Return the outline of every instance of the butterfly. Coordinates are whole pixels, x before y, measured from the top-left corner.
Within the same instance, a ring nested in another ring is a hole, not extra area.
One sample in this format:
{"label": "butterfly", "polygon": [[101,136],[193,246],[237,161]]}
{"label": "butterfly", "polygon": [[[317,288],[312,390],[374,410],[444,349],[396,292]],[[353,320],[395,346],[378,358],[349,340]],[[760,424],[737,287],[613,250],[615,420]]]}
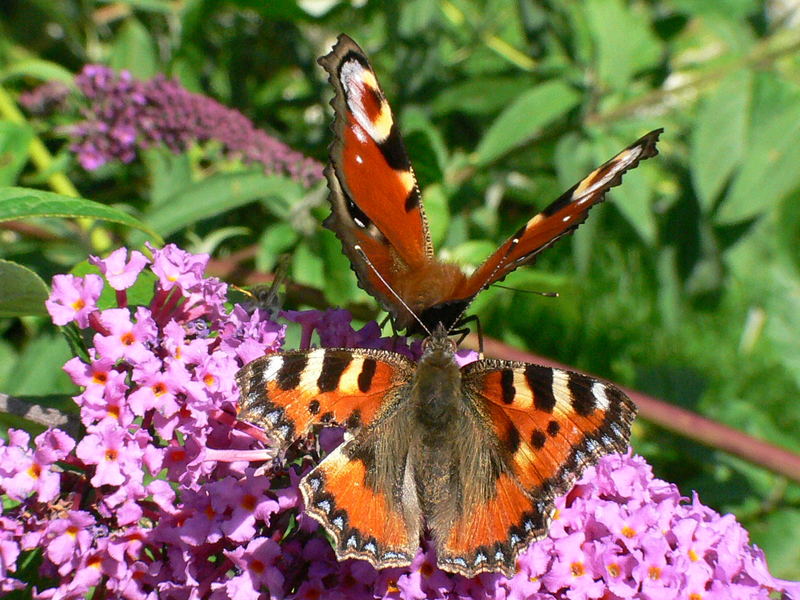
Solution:
{"label": "butterfly", "polygon": [[390,107],[365,54],[351,38],[342,33],[331,52],[318,61],[328,73],[335,92],[331,104],[334,109],[334,140],[330,148],[330,163],[325,169],[332,212],[324,223],[339,239],[361,286],[389,312],[397,330],[418,333],[422,331],[412,313],[418,317],[430,331],[440,322],[448,328],[461,318],[465,308],[480,291],[501,280],[520,265],[532,262],[541,251],[578,227],[586,218],[591,207],[604,199],[605,192],[619,184],[624,173],[636,167],[641,160],[657,155],[656,143],[662,129],[651,131],[595,170],[563,194],[513,234],[470,275],[465,274],[459,266],[436,258],[418,185],[401,136]]}
{"label": "butterfly", "polygon": [[516,557],[534,541],[545,536],[554,514],[554,499],[568,491],[584,470],[605,454],[626,451],[636,406],[619,388],[579,373],[520,362],[482,359],[459,368],[455,360],[456,345],[441,322],[426,340],[418,363],[397,352],[372,349],[323,348],[266,355],[244,366],[236,376],[240,394],[238,418],[259,425],[283,448],[309,434],[315,426],[343,425],[348,431],[345,441],[302,478],[300,485],[306,511],[330,534],[338,559],[366,559],[376,568],[408,566],[414,559],[424,533],[432,540],[440,569],[470,577],[482,572],[500,572],[510,577],[516,571]]}

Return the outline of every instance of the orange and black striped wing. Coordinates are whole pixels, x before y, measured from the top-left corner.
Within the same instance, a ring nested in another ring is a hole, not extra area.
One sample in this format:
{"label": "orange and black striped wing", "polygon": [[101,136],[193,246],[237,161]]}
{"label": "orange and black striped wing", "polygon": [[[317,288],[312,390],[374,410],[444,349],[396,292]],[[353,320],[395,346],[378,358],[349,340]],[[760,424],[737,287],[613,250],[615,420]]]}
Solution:
{"label": "orange and black striped wing", "polygon": [[467,509],[460,520],[454,524],[447,539],[438,550],[439,562],[446,568],[470,575],[483,571],[502,571],[510,575],[514,573],[516,556],[533,541],[545,536],[552,518],[555,498],[568,491],[586,468],[608,453],[626,451],[636,406],[619,388],[581,374],[526,363],[485,360],[469,364],[462,369],[464,396],[484,417],[496,437],[505,469],[497,474],[491,499]]}
{"label": "orange and black striped wing", "polygon": [[454,293],[454,298],[471,298],[484,288],[502,279],[519,266],[532,261],[540,251],[548,247],[561,237],[570,233],[586,220],[590,208],[604,200],[607,191],[621,183],[623,174],[637,167],[640,161],[657,155],[656,143],[663,129],[657,129],[645,135],[594,171],[580,182],[576,184],[529,221],[495,251],[466,281],[462,287]]}
{"label": "orange and black striped wing", "polygon": [[331,163],[326,169],[332,213],[324,224],[339,237],[362,286],[386,306],[393,305],[397,301],[354,248],[360,247],[370,261],[395,290],[398,286],[393,277],[398,273],[423,264],[433,257],[433,249],[416,179],[391,109],[365,54],[353,40],[342,34],[329,54],[318,60],[326,70],[336,93],[331,103],[335,111],[334,140],[330,148]]}
{"label": "orange and black striped wing", "polygon": [[397,484],[386,490],[376,485],[374,454],[375,447],[369,442],[366,450],[359,447],[362,440],[357,439],[345,443],[329,455],[301,481],[300,488],[307,512],[324,527],[333,539],[334,549],[339,560],[354,558],[368,560],[376,568],[407,566],[412,562],[419,546],[422,518],[415,501],[410,507],[392,496]]}
{"label": "orange and black striped wing", "polygon": [[262,356],[243,367],[236,376],[240,394],[238,418],[258,425],[284,446],[307,434],[314,425],[342,425],[353,431],[369,426],[390,408],[389,403],[397,399],[397,391],[408,381],[415,365],[401,354],[371,349],[317,349],[309,351],[293,351]]}

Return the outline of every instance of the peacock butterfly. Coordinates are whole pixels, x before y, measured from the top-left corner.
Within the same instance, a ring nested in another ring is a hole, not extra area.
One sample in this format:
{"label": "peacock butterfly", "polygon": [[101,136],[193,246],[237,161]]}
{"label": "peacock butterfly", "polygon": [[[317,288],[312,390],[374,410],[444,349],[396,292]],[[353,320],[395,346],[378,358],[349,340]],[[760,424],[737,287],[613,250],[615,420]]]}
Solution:
{"label": "peacock butterfly", "polygon": [[431,331],[439,322],[448,328],[461,317],[465,308],[480,291],[501,280],[519,266],[533,261],[538,253],[578,227],[586,218],[590,208],[604,199],[605,192],[620,183],[624,173],[657,153],[656,144],[662,129],[651,131],[592,172],[531,219],[507,240],[470,275],[465,274],[458,265],[436,259],[417,182],[391,109],[364,52],[350,37],[341,34],[331,52],[318,60],[328,73],[335,92],[331,102],[335,115],[329,165],[325,169],[332,212],[323,224],[340,239],[361,287],[378,300],[391,315],[397,329],[417,333],[422,331],[416,320],[397,298],[398,295]]}

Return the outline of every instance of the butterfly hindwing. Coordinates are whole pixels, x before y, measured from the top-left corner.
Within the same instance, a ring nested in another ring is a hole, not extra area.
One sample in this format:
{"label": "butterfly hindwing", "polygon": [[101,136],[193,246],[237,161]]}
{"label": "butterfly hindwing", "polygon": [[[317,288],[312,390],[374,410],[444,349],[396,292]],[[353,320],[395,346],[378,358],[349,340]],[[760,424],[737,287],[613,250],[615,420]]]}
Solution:
{"label": "butterfly hindwing", "polygon": [[624,173],[637,167],[640,161],[657,155],[656,143],[663,129],[658,129],[648,133],[602,165],[563,194],[530,220],[494,252],[464,283],[455,295],[461,298],[470,299],[482,289],[502,279],[517,267],[530,262],[542,251],[563,236],[572,232],[585,220],[591,207],[603,201],[608,190],[620,184]]}
{"label": "butterfly hindwing", "polygon": [[402,505],[394,503],[382,492],[370,485],[368,467],[361,459],[350,457],[349,452],[354,443],[348,442],[336,449],[302,480],[300,487],[307,512],[317,520],[333,538],[335,551],[338,559],[357,558],[368,560],[377,568],[404,566],[412,561],[419,545],[419,514],[413,519],[407,519],[402,510]]}

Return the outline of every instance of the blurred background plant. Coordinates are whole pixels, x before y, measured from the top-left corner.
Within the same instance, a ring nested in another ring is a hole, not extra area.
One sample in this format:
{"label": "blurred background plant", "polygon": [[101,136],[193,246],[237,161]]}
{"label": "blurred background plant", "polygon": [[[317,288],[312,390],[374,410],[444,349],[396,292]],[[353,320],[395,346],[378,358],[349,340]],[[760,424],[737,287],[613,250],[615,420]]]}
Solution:
{"label": "blurred background plant", "polygon": [[[800,153],[800,3],[788,0],[534,2],[529,0],[373,1],[169,1],[9,0],[0,8],[0,317],[0,391],[67,411],[76,390],[61,368],[71,352],[45,314],[46,283],[55,272],[85,272],[87,256],[164,240],[213,256],[211,272],[239,285],[262,281],[285,251],[292,255],[289,306],[347,306],[364,320],[379,315],[373,301],[358,288],[337,240],[319,225],[328,211],[320,174],[330,140],[330,88],[316,60],[344,30],[368,52],[402,128],[423,192],[435,244],[442,254],[466,266],[476,265],[524,221],[597,165],[651,128],[664,127],[659,157],[639,166],[574,235],[504,282],[517,290],[559,291],[558,300],[498,288],[483,293],[473,306],[487,335],[630,386],[798,453],[800,448]],[[732,511],[766,552],[773,575],[800,580],[800,537],[786,533],[800,530],[800,487],[789,478],[693,442],[640,419],[632,445],[667,479],[722,512]],[[4,414],[3,423],[38,433],[38,425]]]}

